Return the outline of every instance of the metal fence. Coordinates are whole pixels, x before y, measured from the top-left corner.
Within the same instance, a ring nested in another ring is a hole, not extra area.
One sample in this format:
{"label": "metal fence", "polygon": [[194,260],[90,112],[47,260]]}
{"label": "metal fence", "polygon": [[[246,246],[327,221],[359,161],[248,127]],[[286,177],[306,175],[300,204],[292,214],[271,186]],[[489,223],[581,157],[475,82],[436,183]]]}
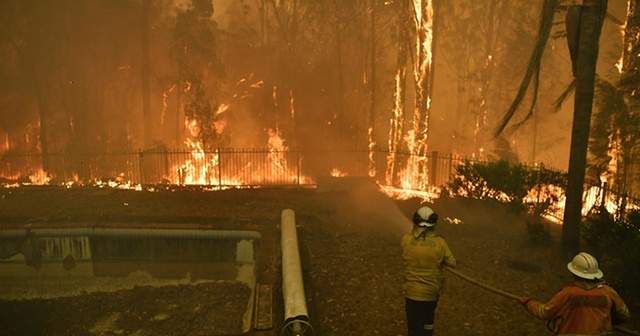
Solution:
{"label": "metal fence", "polygon": [[[154,149],[145,151],[70,154],[66,153],[53,153],[44,158],[39,154],[3,154],[0,158],[0,183],[41,184],[57,185],[70,184],[89,185],[97,183],[113,183],[117,185],[152,185],[157,184],[209,186],[219,188],[233,187],[286,186],[299,186],[314,185],[320,176],[370,176],[382,185],[423,191],[427,188],[442,187],[452,180],[456,173],[456,167],[471,159],[451,154],[433,152],[426,156],[418,158],[408,153],[395,153],[379,150],[371,152],[365,150],[339,151],[318,150],[314,151],[280,151],[269,149],[219,149],[208,151]],[[595,187],[585,187],[585,205],[604,204],[608,209],[637,208],[640,204],[640,196],[609,190],[605,186]],[[406,167],[413,160],[418,160],[426,173],[426,178],[418,177],[415,171]],[[48,166],[45,172],[42,165],[45,160]]]}
{"label": "metal fence", "polygon": [[[418,158],[415,154],[378,150],[374,152],[373,158],[375,174],[380,184],[411,189],[419,189],[431,187],[441,187],[451,181],[455,174],[457,166],[471,159],[449,153],[444,154],[434,151],[423,157]],[[407,169],[407,165],[413,161],[420,161],[425,173],[425,178],[420,178],[418,173],[411,169]]]}
{"label": "metal fence", "polygon": [[632,210],[640,210],[640,194],[623,191],[610,188],[606,182],[599,186],[592,186],[585,189],[583,200],[584,207],[583,210],[583,216],[595,209],[604,208],[618,220],[625,218],[625,214]]}
{"label": "metal fence", "polygon": [[[346,151],[342,152],[328,151],[280,151],[265,149],[218,149],[211,151],[159,150],[101,153],[84,153],[80,154],[52,153],[44,157],[38,154],[7,154],[0,156],[0,177],[4,183],[26,183],[55,185],[72,183],[85,184],[112,181],[123,183],[147,185],[152,184],[201,185],[218,187],[280,185],[286,186],[315,184],[316,177],[332,175],[366,175],[367,171],[368,153],[363,151]],[[47,168],[43,169],[45,160]]]}

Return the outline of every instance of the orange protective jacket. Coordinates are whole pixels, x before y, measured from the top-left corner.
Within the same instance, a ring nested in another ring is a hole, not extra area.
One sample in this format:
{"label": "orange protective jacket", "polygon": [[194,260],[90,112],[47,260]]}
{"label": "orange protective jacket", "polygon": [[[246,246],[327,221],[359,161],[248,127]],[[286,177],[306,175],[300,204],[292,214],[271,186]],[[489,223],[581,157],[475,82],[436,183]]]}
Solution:
{"label": "orange protective jacket", "polygon": [[614,324],[621,323],[629,319],[630,315],[628,308],[615,290],[603,281],[595,281],[577,280],[573,283],[565,286],[546,304],[531,300],[526,303],[526,309],[537,318],[552,321],[553,335],[569,335],[573,336],[592,335],[612,335]]}
{"label": "orange protective jacket", "polygon": [[431,230],[414,225],[412,232],[404,235],[401,241],[402,252],[405,268],[405,280],[404,285],[405,297],[417,301],[437,301],[442,292],[443,286],[442,265],[456,267],[456,260],[452,254],[446,241],[441,237],[435,234],[434,230]]}

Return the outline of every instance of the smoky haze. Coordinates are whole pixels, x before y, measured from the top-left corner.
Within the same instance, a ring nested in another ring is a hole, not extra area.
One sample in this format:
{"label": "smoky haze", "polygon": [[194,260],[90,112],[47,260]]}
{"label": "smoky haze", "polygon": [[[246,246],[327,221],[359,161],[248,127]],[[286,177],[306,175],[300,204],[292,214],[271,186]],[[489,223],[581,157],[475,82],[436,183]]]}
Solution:
{"label": "smoky haze", "polygon": [[[125,1],[39,1],[5,0],[0,3],[0,133],[3,141],[2,152],[66,152],[135,150],[155,147],[184,148],[186,139],[201,141],[205,148],[234,147],[238,148],[267,147],[271,131],[279,132],[288,149],[367,149],[371,145],[368,135],[371,128],[376,147],[384,149],[388,146],[389,125],[395,100],[395,75],[398,65],[398,50],[403,8],[398,1],[374,5],[368,0],[338,2],[330,6],[322,2],[255,1],[211,1],[203,0]],[[520,161],[542,161],[559,168],[566,168],[569,148],[572,103],[555,114],[548,113],[556,95],[572,79],[565,38],[551,40],[543,62],[536,118],[521,128],[494,141],[489,135],[511,102],[534,43],[542,1],[505,1],[488,13],[488,0],[443,2],[437,14],[430,107],[428,137],[429,150]],[[603,74],[612,74],[621,48],[617,25],[606,22],[599,68]],[[407,76],[404,130],[411,130],[414,92],[411,63],[407,61]],[[624,16],[623,1],[610,2],[615,15]],[[491,71],[487,71],[487,59],[491,59]],[[148,54],[141,46],[148,43]]]}

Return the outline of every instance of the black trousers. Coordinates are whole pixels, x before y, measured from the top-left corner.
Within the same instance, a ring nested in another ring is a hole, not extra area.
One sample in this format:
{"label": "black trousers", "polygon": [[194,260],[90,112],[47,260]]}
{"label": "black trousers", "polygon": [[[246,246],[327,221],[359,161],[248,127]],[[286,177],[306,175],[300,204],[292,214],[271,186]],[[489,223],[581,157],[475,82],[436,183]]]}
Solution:
{"label": "black trousers", "polygon": [[438,301],[417,301],[409,299],[406,299],[406,315],[408,327],[408,336],[429,336],[433,335],[435,318],[435,311]]}

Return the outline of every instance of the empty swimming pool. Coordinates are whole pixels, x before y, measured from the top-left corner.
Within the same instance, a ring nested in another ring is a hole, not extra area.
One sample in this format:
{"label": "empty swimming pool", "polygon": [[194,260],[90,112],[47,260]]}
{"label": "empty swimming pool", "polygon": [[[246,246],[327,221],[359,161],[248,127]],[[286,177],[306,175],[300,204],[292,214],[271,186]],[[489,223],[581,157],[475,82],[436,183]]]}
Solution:
{"label": "empty swimming pool", "polygon": [[[186,229],[83,228],[0,230],[0,307],[17,313],[9,323],[18,326],[0,331],[18,333],[29,327],[30,323],[19,319],[38,319],[38,316],[20,316],[21,307],[46,302],[64,303],[57,310],[49,311],[44,315],[54,315],[71,306],[80,307],[84,301],[104,300],[103,312],[91,311],[92,316],[81,329],[68,332],[92,335],[106,332],[144,335],[158,333],[158,327],[168,335],[173,333],[169,326],[183,330],[201,324],[189,334],[226,335],[225,329],[244,332],[249,330],[256,277],[256,260],[260,234],[254,231]],[[227,314],[229,323],[237,326],[210,325],[207,321],[213,314]],[[36,330],[45,334],[47,330]]]}

